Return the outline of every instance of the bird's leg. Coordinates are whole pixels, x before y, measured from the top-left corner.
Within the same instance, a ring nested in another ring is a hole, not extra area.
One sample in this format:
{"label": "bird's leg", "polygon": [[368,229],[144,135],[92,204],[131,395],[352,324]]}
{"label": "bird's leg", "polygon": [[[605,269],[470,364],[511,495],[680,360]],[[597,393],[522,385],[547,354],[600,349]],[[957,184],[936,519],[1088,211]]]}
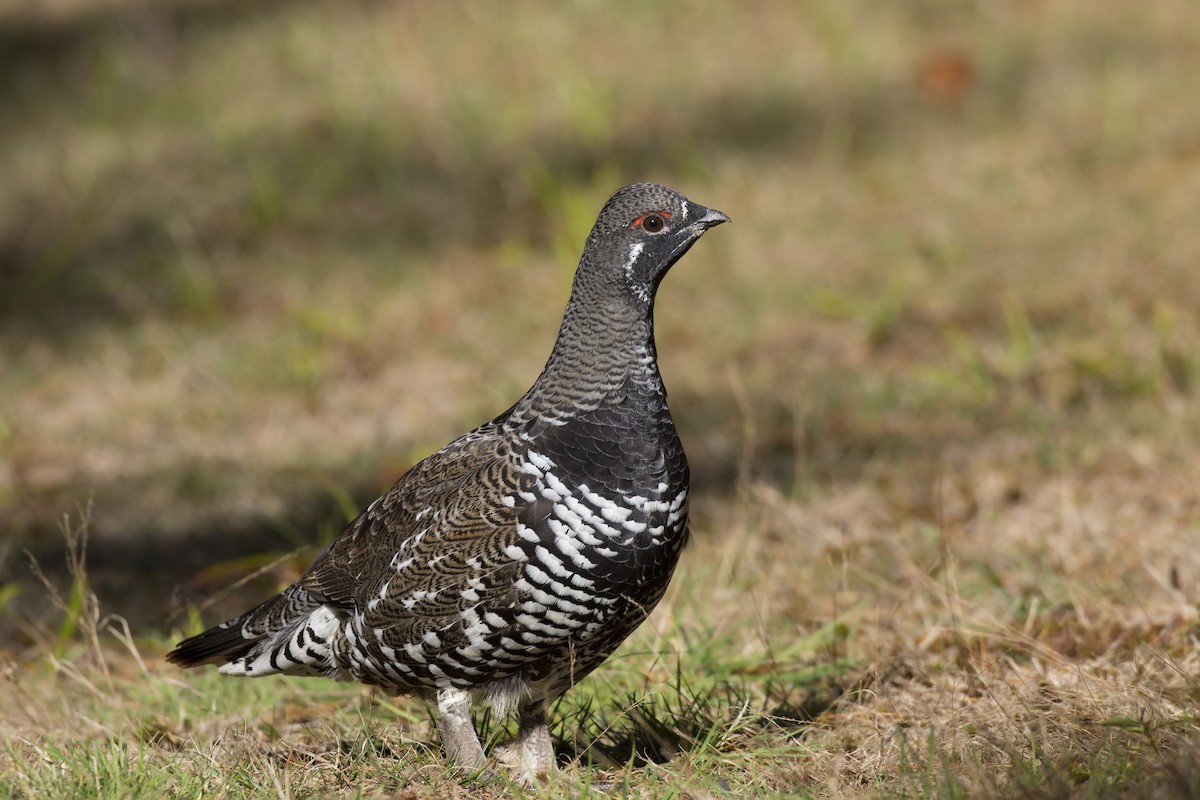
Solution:
{"label": "bird's leg", "polygon": [[520,708],[518,733],[512,741],[497,752],[499,759],[530,785],[550,779],[554,765],[554,751],[547,726],[545,701],[540,700],[532,700]]}
{"label": "bird's leg", "polygon": [[472,770],[482,770],[486,765],[486,759],[470,715],[470,693],[457,689],[444,689],[437,692],[437,702],[440,715],[439,725],[445,750],[450,761],[459,766]]}

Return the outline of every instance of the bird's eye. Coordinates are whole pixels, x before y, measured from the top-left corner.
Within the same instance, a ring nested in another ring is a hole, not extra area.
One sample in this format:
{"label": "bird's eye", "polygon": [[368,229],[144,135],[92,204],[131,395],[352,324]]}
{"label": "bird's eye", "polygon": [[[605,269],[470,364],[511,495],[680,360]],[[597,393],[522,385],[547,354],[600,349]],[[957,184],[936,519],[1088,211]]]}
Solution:
{"label": "bird's eye", "polygon": [[663,216],[657,213],[651,213],[642,217],[641,222],[641,228],[647,232],[652,234],[656,234],[662,232],[666,226],[666,222]]}

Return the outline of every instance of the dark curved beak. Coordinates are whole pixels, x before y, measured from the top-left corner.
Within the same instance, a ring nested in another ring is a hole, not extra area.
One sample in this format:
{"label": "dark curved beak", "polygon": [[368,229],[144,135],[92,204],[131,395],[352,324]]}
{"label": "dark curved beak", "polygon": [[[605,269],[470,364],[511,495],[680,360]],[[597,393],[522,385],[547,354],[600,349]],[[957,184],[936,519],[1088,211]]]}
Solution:
{"label": "dark curved beak", "polygon": [[714,228],[723,222],[730,222],[730,218],[719,211],[715,209],[707,209],[703,205],[698,206],[694,203],[703,213],[699,216],[688,227],[695,231],[698,236],[710,228]]}
{"label": "dark curved beak", "polygon": [[699,227],[703,230],[731,221],[730,217],[718,210],[705,208],[703,214],[691,225]]}
{"label": "dark curved beak", "polygon": [[704,207],[689,201],[689,205],[702,213],[679,231],[680,240],[678,245],[668,258],[669,264],[673,264],[686,253],[697,240],[710,228],[732,220],[727,215],[717,210]]}

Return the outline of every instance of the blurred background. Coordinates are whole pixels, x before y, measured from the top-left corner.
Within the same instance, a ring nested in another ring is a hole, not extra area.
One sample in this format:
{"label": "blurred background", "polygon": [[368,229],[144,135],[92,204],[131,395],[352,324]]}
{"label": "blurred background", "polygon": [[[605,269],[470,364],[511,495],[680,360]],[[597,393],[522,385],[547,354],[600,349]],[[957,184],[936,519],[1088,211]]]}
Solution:
{"label": "blurred background", "polygon": [[[103,608],[157,630],[256,568],[274,566],[204,612],[210,622],[291,576],[360,508],[420,457],[508,406],[534,380],[551,346],[582,241],[605,197],[629,180],[658,180],[732,216],[674,271],[658,296],[659,351],[675,414],[694,469],[697,540],[720,540],[735,514],[772,513],[765,541],[789,562],[847,549],[859,527],[937,550],[956,535],[976,546],[979,585],[1009,601],[1039,593],[1067,603],[1071,558],[1086,558],[1089,583],[1138,596],[1197,601],[1197,309],[1200,305],[1200,103],[1195,102],[1200,26],[1189,0],[1099,4],[1078,0],[722,3],[540,2],[509,4],[275,0],[6,0],[0,4],[0,601],[6,642],[19,648],[50,611],[30,574],[28,551],[54,582],[64,580],[62,520],[88,518],[88,565]],[[1009,558],[988,554],[997,522],[1027,511]],[[800,594],[780,609],[800,619],[825,615]],[[832,522],[815,526],[805,510],[832,504]]]}

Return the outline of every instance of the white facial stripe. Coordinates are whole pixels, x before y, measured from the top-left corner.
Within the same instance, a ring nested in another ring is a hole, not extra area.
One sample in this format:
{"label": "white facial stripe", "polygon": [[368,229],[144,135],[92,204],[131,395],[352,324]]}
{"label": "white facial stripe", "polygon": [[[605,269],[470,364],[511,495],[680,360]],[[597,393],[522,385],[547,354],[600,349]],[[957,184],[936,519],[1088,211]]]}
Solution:
{"label": "white facial stripe", "polygon": [[633,278],[634,266],[643,251],[645,244],[644,242],[635,242],[630,246],[628,258],[625,268],[626,277],[636,295],[644,302],[649,303],[651,298],[644,287],[636,285]]}
{"label": "white facial stripe", "polygon": [[632,273],[633,266],[636,262],[643,250],[645,245],[644,242],[636,242],[630,246],[626,267],[626,273]]}
{"label": "white facial stripe", "polygon": [[681,200],[681,210],[680,219],[681,221],[686,220],[689,214],[689,206],[686,200]]}

